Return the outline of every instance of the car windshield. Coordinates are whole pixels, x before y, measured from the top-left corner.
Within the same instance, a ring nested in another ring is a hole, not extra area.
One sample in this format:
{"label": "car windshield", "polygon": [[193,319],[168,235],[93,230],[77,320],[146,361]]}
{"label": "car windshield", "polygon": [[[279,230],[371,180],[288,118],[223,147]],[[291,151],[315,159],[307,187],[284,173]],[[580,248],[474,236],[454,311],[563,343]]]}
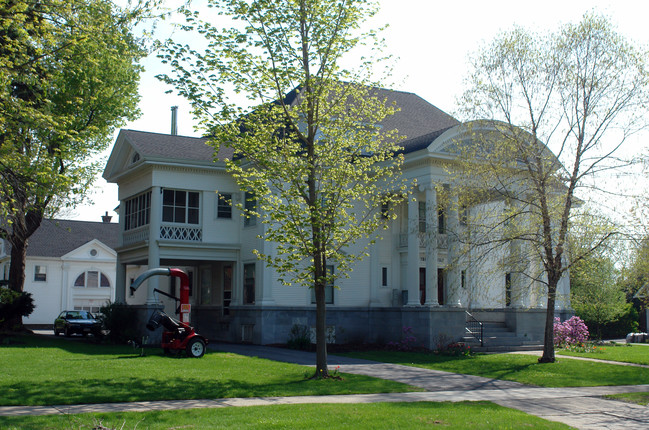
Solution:
{"label": "car windshield", "polygon": [[67,317],[69,319],[94,319],[93,315],[89,312],[85,311],[70,311],[72,312],[68,312]]}

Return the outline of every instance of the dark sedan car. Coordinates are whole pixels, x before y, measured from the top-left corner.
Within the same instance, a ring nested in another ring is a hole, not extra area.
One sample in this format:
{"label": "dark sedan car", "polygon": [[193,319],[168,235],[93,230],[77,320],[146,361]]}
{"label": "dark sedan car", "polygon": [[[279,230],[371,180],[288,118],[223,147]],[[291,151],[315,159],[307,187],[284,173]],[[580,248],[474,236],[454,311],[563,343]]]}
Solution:
{"label": "dark sedan car", "polygon": [[57,337],[62,332],[66,337],[76,333],[85,336],[89,333],[91,333],[95,336],[101,336],[101,324],[99,320],[97,320],[93,314],[87,311],[79,310],[73,311],[63,311],[54,322],[54,333]]}

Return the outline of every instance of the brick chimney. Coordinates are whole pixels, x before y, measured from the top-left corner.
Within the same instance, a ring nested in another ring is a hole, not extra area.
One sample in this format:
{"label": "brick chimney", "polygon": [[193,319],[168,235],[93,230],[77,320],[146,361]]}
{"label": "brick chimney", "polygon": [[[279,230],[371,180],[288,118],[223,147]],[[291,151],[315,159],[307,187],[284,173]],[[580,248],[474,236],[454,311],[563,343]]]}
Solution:
{"label": "brick chimney", "polygon": [[103,223],[110,223],[112,218],[112,216],[109,216],[107,211],[104,213],[106,214],[101,217]]}

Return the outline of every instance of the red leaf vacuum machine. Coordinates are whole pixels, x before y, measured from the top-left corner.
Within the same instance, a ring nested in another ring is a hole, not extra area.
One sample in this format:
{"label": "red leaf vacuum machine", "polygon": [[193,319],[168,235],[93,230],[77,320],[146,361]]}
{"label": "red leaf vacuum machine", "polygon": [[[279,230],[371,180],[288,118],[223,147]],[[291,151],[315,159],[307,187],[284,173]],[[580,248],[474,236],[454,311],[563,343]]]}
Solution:
{"label": "red leaf vacuum machine", "polygon": [[154,311],[146,325],[147,329],[154,332],[158,327],[163,326],[162,341],[161,346],[166,354],[177,354],[185,351],[188,357],[200,358],[204,355],[208,340],[195,332],[194,328],[189,325],[191,308],[189,301],[189,276],[181,270],[176,268],[155,268],[142,273],[133,283],[130,288],[133,293],[148,278],[154,276],[167,276],[180,278],[180,298],[157,289],[153,291],[176,300],[176,314],[180,314],[180,321],[172,318],[162,311],[158,310]]}

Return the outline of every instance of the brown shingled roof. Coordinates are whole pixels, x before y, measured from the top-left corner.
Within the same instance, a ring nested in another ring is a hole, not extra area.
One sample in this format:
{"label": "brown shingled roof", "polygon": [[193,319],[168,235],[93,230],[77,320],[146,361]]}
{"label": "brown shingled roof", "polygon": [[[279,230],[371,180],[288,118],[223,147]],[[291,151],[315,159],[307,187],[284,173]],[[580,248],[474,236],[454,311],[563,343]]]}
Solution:
{"label": "brown shingled roof", "polygon": [[[123,128],[119,134],[123,134],[126,139],[142,157],[180,159],[198,161],[212,161],[214,158],[214,148],[206,144],[207,138],[200,138],[131,130]],[[221,160],[232,156],[233,151],[228,148],[222,148],[217,155],[216,159]]]}
{"label": "brown shingled roof", "polygon": [[119,224],[115,223],[110,223],[64,220],[56,220],[44,219],[40,226],[28,240],[27,256],[42,257],[60,257],[95,239],[114,249],[118,246]]}
{"label": "brown shingled roof", "polygon": [[423,137],[428,135],[437,137],[440,133],[436,133],[438,132],[460,124],[458,120],[439,109],[414,93],[380,89],[377,95],[380,97],[386,97],[389,102],[394,101],[400,110],[393,115],[386,118],[382,124],[383,128],[387,130],[397,129],[400,135],[406,139],[401,143],[407,153],[422,148],[416,147],[410,148],[411,142],[417,142]]}
{"label": "brown shingled roof", "polygon": [[[460,124],[458,120],[447,114],[414,93],[382,89],[376,89],[376,95],[380,98],[386,98],[389,103],[394,102],[401,109],[393,115],[386,118],[381,125],[387,130],[397,129],[400,135],[406,138],[401,142],[405,152],[411,152],[421,149],[431,142],[428,138],[440,136],[439,132]],[[126,139],[142,157],[160,158],[195,161],[214,161],[214,148],[206,144],[208,139],[122,129],[121,133]],[[232,148],[221,148],[215,159],[220,160],[232,157],[233,153]],[[295,97],[293,91],[286,98]]]}
{"label": "brown shingled roof", "polygon": [[[441,135],[443,131],[460,124],[458,120],[438,108],[414,93],[380,88],[373,88],[371,93],[379,99],[385,99],[388,104],[393,103],[400,109],[392,115],[385,118],[381,125],[384,130],[392,130],[396,129],[402,138],[401,145],[406,153],[421,149],[431,143],[433,139]],[[287,95],[286,100],[289,104],[294,103],[300,92],[296,88]],[[433,138],[428,140],[429,136]]]}

